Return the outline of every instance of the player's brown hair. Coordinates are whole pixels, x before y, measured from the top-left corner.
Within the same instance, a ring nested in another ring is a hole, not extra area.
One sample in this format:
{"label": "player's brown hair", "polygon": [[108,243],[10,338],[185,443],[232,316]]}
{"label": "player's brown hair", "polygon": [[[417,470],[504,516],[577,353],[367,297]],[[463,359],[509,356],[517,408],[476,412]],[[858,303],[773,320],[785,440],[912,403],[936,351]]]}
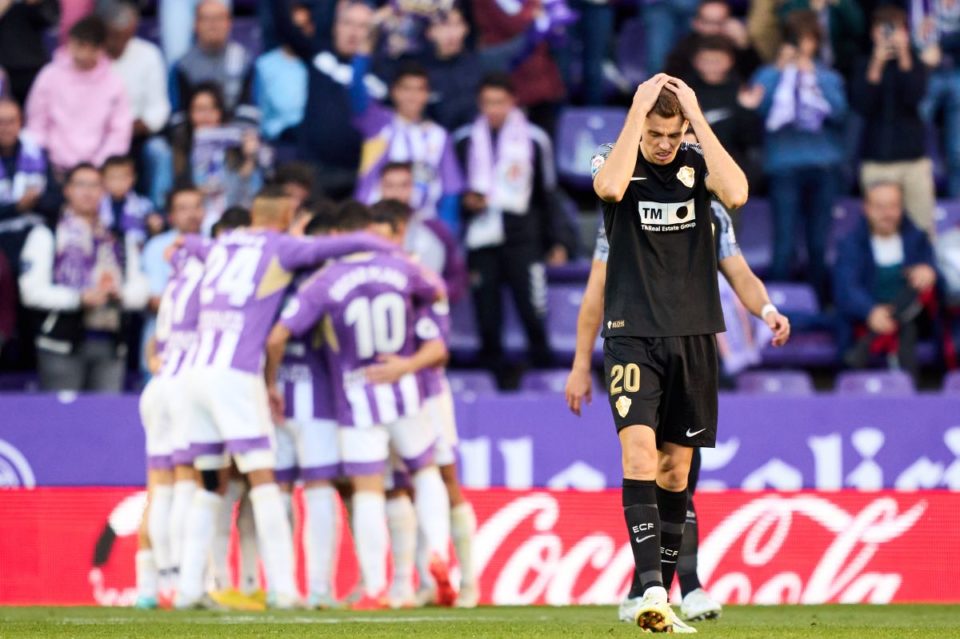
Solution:
{"label": "player's brown hair", "polygon": [[271,185],[263,188],[255,197],[250,213],[253,224],[259,226],[266,226],[278,224],[284,228],[290,224],[294,210],[294,204],[292,199],[288,197],[282,187],[278,185]]}
{"label": "player's brown hair", "polygon": [[663,88],[660,93],[653,107],[648,115],[654,114],[667,119],[679,116],[682,116],[682,111],[678,100],[675,94],[667,88]]}

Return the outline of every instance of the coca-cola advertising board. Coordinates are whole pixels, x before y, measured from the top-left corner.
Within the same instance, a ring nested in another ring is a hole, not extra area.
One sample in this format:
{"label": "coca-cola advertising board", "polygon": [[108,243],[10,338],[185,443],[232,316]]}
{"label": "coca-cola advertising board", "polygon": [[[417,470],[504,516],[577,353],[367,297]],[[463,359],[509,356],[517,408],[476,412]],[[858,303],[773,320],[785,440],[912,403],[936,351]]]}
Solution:
{"label": "coca-cola advertising board", "polygon": [[[695,499],[701,527],[700,576],[713,595],[726,603],[819,603],[960,602],[960,493],[943,491],[893,492],[760,492],[724,491],[701,494]],[[467,493],[480,520],[473,550],[481,584],[481,602],[499,604],[605,604],[617,602],[626,590],[633,564],[623,522],[619,491],[519,491],[491,489]],[[0,537],[0,604],[82,604],[127,605],[133,602],[135,533],[144,504],[143,491],[123,488],[0,490],[3,533]],[[351,590],[358,577],[349,534],[343,532],[335,588],[340,595]]]}

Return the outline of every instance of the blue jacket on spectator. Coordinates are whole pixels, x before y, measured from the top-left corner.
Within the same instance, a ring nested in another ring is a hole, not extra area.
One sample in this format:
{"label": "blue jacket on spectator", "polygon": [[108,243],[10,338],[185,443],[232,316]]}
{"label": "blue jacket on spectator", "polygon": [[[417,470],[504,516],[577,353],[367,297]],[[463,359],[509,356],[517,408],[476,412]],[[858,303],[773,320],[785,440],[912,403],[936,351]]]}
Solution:
{"label": "blue jacket on spectator", "polygon": [[[307,95],[304,118],[299,130],[299,145],[300,159],[319,165],[328,173],[331,169],[345,171],[354,176],[359,165],[362,136],[351,124],[352,118],[350,91],[353,74],[365,72],[358,66],[364,62],[341,56],[323,44],[324,39],[307,38],[292,22],[289,15],[289,0],[276,0],[271,3],[272,15],[280,40],[289,46],[307,65],[308,74]],[[378,100],[386,97],[386,86],[372,74],[364,74],[370,95]]]}
{"label": "blue jacket on spectator", "polygon": [[[871,235],[867,221],[864,217],[855,229],[841,240],[837,248],[837,258],[833,268],[834,296],[839,313],[846,319],[860,322],[864,321],[877,303],[872,292],[875,284],[876,268],[871,242]],[[936,268],[933,250],[927,235],[916,227],[905,215],[901,221],[900,232],[903,240],[904,258],[903,266],[907,267],[920,264],[926,264]]]}
{"label": "blue jacket on spectator", "polygon": [[[831,110],[825,121],[822,130],[815,132],[803,131],[789,125],[773,132],[766,130],[764,141],[764,167],[767,173],[775,173],[803,167],[816,166],[828,166],[840,163],[844,158],[842,129],[848,110],[843,80],[839,73],[818,64],[816,70],[818,84],[825,100],[829,103]],[[768,65],[758,70],[753,79],[753,83],[764,87],[764,96],[757,113],[765,120],[771,109],[775,92],[781,77],[781,70],[774,66]]]}

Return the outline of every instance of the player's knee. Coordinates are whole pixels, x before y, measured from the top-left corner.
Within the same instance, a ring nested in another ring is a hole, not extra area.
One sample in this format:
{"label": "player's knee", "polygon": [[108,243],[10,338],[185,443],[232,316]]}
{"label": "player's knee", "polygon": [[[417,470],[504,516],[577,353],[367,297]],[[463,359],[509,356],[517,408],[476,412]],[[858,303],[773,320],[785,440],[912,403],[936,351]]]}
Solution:
{"label": "player's knee", "polygon": [[220,470],[201,470],[200,472],[201,484],[204,490],[215,493],[221,493]]}
{"label": "player's knee", "polygon": [[653,479],[657,471],[657,458],[656,451],[650,451],[642,446],[628,446],[623,448],[623,455],[622,460],[624,477],[632,479]]}
{"label": "player's knee", "polygon": [[685,461],[672,456],[662,456],[659,462],[657,472],[657,481],[659,485],[667,490],[674,492],[679,492],[687,487],[688,478],[690,467],[689,460]]}

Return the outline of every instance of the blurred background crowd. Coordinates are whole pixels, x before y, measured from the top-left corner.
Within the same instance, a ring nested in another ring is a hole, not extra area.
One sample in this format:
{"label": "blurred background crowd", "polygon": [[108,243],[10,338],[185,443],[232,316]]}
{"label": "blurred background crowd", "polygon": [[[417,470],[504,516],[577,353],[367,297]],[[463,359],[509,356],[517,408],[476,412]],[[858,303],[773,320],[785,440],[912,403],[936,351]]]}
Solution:
{"label": "blurred background crowd", "polygon": [[762,328],[727,294],[727,333],[720,338],[728,384],[748,368],[800,370],[775,382],[828,385],[840,369],[873,367],[900,370],[898,381],[937,389],[944,371],[956,367],[956,341],[960,336],[960,72],[960,0],[388,0],[0,0],[0,385],[1,389],[114,390],[137,388],[143,378],[143,350],[168,276],[163,250],[181,233],[208,232],[223,215],[240,215],[263,184],[280,183],[299,204],[304,220],[350,197],[368,204],[387,198],[406,200],[416,211],[407,246],[445,277],[453,303],[455,365],[490,372],[500,389],[516,388],[527,369],[543,370],[556,386],[573,353],[576,314],[596,235],[598,210],[590,179],[590,160],[598,144],[615,141],[637,83],[662,70],[692,85],[711,126],[751,179],[751,203],[733,214],[741,248],[749,263],[768,283],[775,303],[793,320],[795,337],[786,349],[769,350]]}

